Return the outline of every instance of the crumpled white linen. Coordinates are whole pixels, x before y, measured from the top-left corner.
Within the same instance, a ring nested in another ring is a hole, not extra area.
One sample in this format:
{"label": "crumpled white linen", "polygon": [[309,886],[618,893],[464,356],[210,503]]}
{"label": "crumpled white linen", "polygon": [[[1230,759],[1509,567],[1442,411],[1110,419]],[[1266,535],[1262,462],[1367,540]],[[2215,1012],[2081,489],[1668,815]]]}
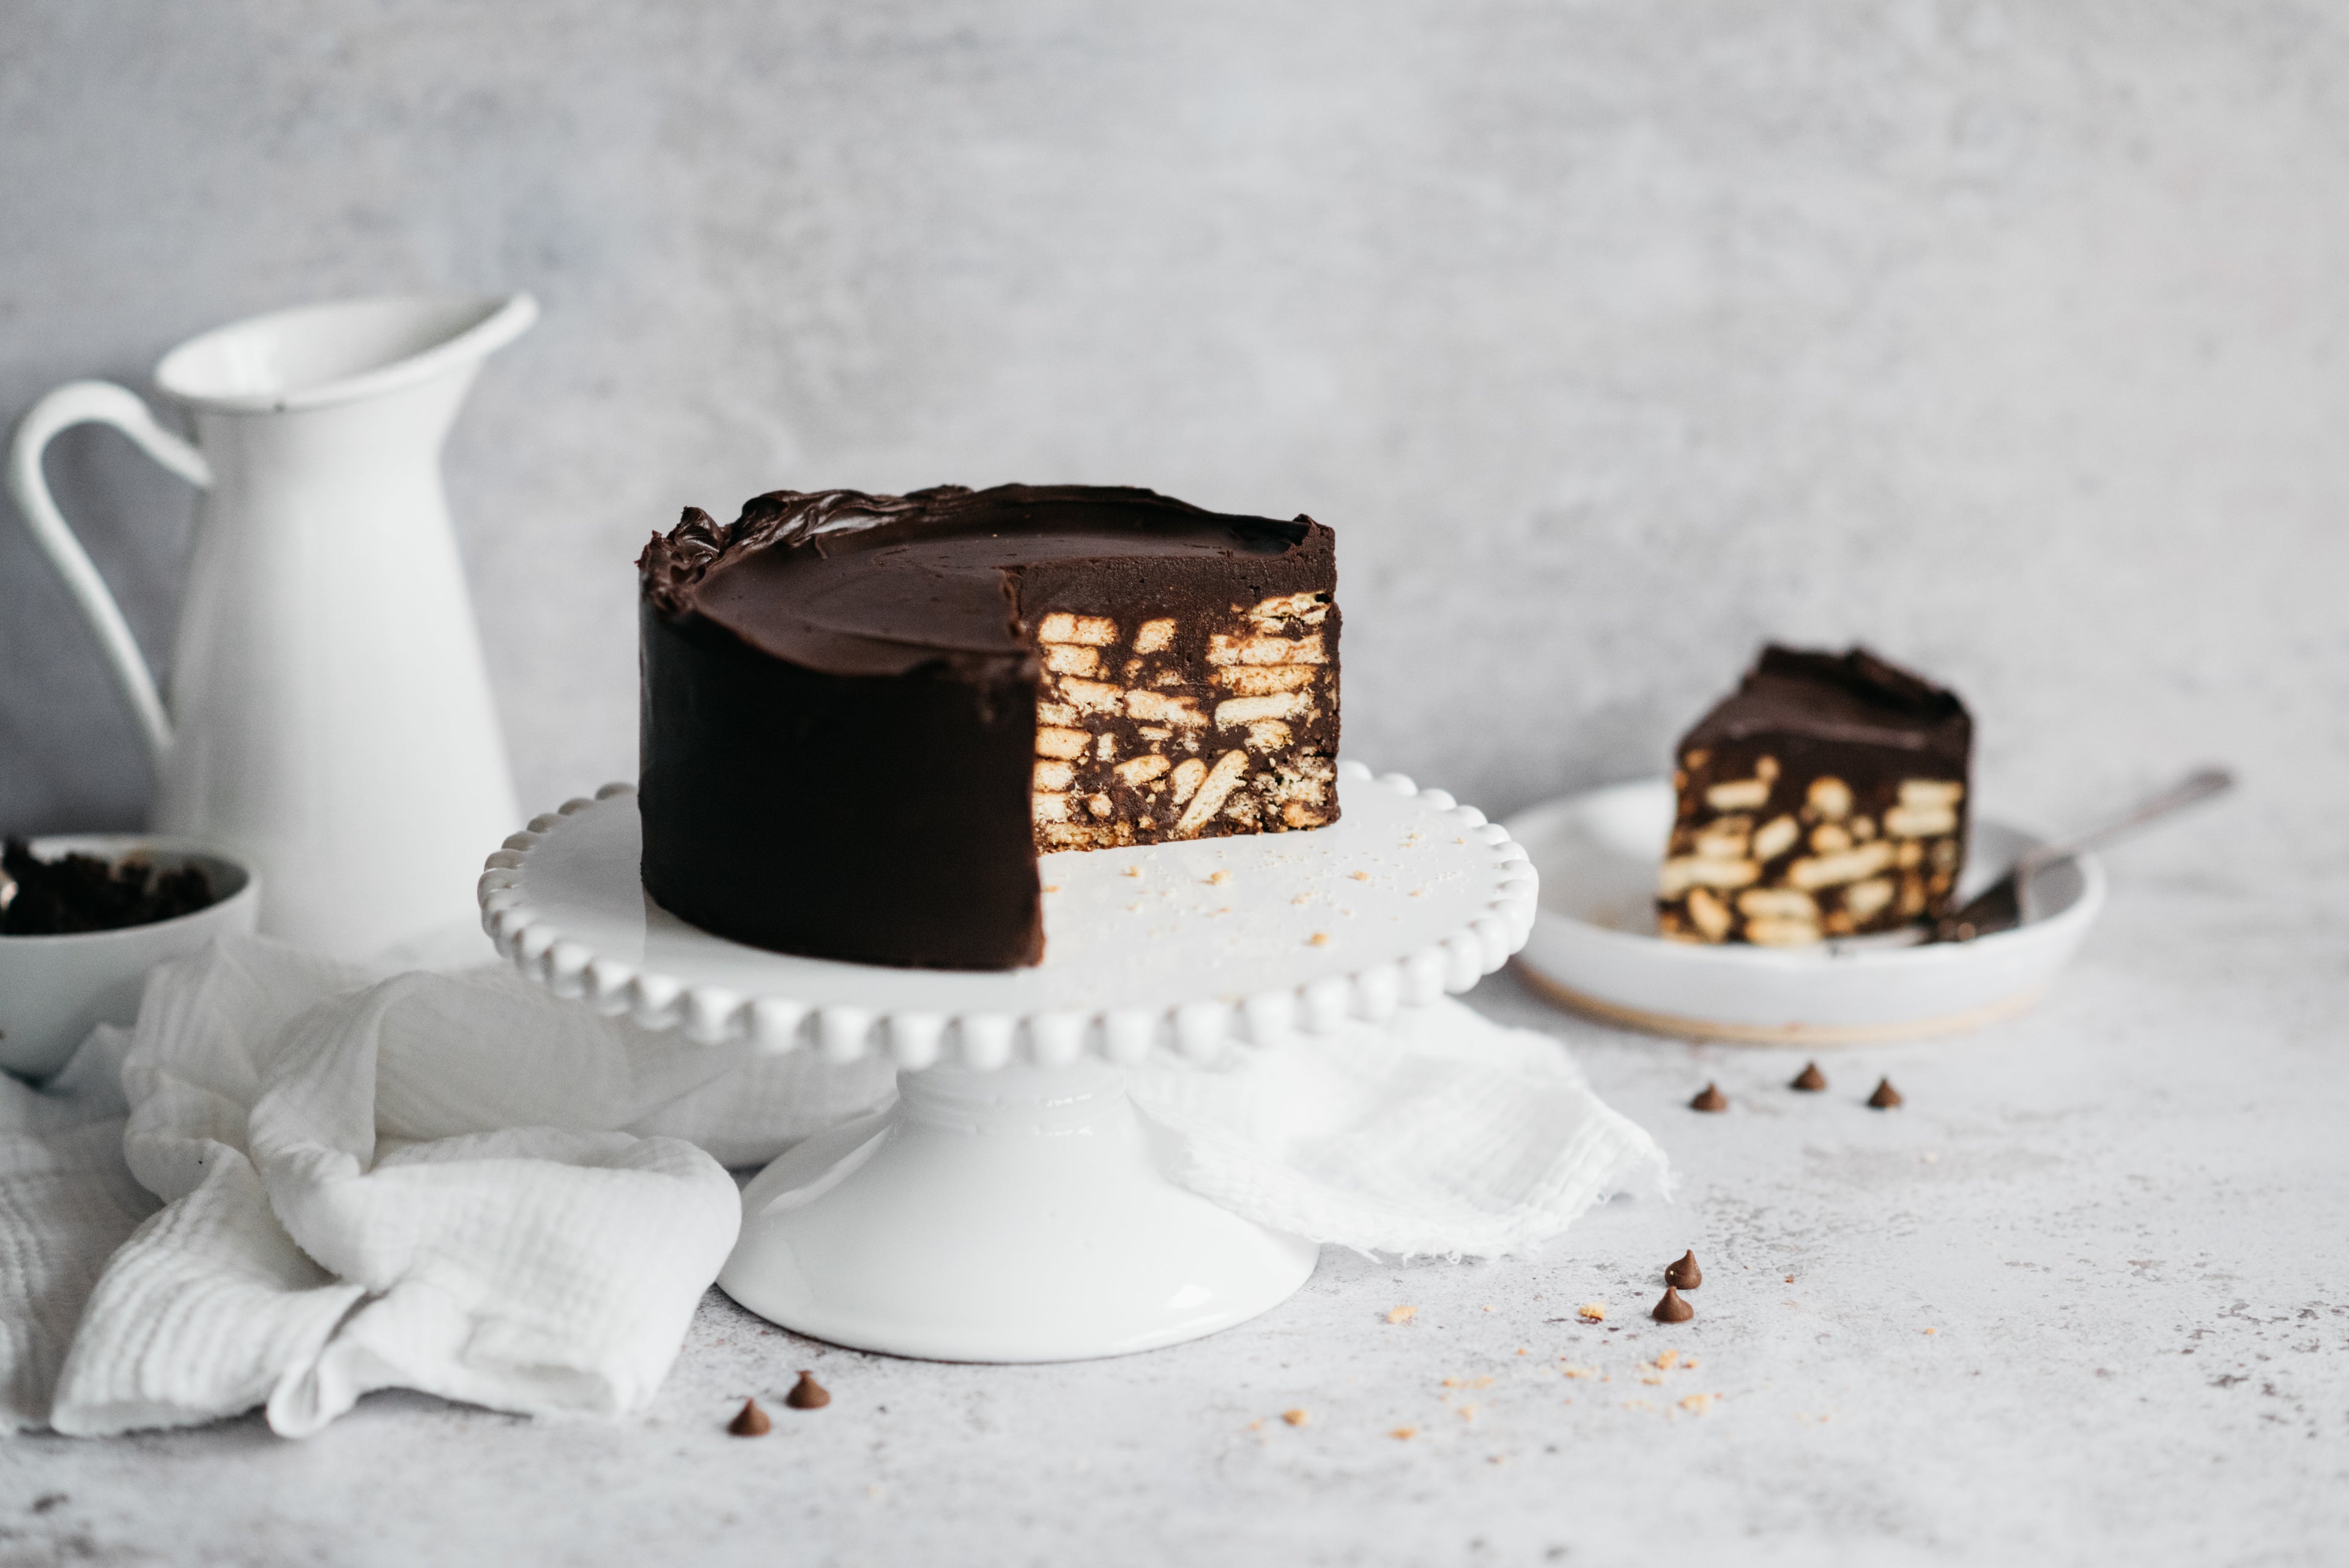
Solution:
{"label": "crumpled white linen", "polygon": [[[194,1424],[262,1407],[280,1434],[315,1433],[370,1390],[398,1386],[513,1412],[617,1414],[643,1407],[672,1364],[695,1306],[732,1247],[740,1210],[728,1166],[762,1162],[806,1134],[874,1110],[895,1092],[886,1065],[704,1047],[556,1001],[506,970],[388,975],[337,965],[260,939],[229,939],[152,974],[135,1032],[99,1029],[47,1092],[0,1078],[0,1424],[86,1435]],[[1240,1054],[1223,1071],[1154,1064],[1130,1075],[1137,1104],[1178,1135],[1178,1180],[1260,1223],[1363,1250],[1450,1255],[1521,1251],[1557,1233],[1606,1191],[1663,1171],[1653,1140],[1595,1098],[1557,1044],[1444,1002],[1339,1034]]]}
{"label": "crumpled white linen", "polygon": [[159,1205],[132,1178],[122,1155],[126,1106],[119,1082],[119,1066],[132,1037],[128,1030],[100,1025],[45,1091],[37,1091],[0,1072],[0,1433],[46,1424],[51,1390],[86,1302],[109,1257]]}
{"label": "crumpled white linen", "polygon": [[1251,1053],[1226,1073],[1154,1065],[1131,1076],[1130,1092],[1147,1115],[1179,1136],[1182,1151],[1174,1179],[1235,1212],[1278,1230],[1366,1251],[1454,1257],[1520,1254],[1556,1236],[1605,1195],[1639,1184],[1661,1191],[1668,1173],[1661,1150],[1644,1130],[1602,1103],[1555,1039],[1498,1025],[1456,1002],[1402,1010],[1389,1026],[1358,1023],[1330,1036],[1303,1036],[1276,1050]]}
{"label": "crumpled white linen", "polygon": [[[511,971],[378,976],[261,940],[230,940],[152,974],[120,1077],[129,1113],[116,1142],[115,1166],[165,1206],[136,1229],[89,1222],[40,1291],[47,1309],[11,1382],[11,1418],[82,1436],[202,1422],[262,1405],[279,1433],[313,1433],[375,1387],[407,1386],[506,1410],[618,1413],[648,1401],[673,1360],[694,1307],[730,1248],[740,1221],[737,1189],[719,1159],[764,1159],[792,1139],[886,1099],[886,1070],[831,1068],[807,1055],[767,1060],[747,1075],[740,1058],[556,1002]],[[76,1271],[96,1275],[47,1402],[38,1397]],[[54,1122],[70,1098],[17,1091]],[[700,1132],[709,1150],[666,1130],[673,1122]]]}

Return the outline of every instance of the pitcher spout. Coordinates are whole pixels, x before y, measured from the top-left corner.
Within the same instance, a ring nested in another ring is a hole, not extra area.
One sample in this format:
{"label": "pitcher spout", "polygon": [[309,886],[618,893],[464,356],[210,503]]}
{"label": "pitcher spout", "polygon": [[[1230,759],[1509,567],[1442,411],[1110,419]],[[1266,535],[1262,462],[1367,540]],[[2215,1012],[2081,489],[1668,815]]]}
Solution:
{"label": "pitcher spout", "polygon": [[167,395],[196,410],[239,413],[290,412],[371,399],[418,385],[461,368],[470,368],[526,332],[540,311],[533,296],[519,293],[501,296],[434,295],[383,297],[297,307],[248,318],[202,335],[173,350],[156,368],[155,381]]}

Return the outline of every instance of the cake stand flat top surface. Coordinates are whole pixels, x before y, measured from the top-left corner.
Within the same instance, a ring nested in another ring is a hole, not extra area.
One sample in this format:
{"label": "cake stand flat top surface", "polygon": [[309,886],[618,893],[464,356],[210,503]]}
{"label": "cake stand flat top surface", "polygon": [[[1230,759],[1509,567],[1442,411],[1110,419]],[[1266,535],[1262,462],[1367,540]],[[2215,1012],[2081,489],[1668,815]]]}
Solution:
{"label": "cake stand flat top surface", "polygon": [[622,785],[541,818],[492,858],[481,886],[485,924],[503,952],[550,988],[652,1023],[683,1023],[708,1034],[756,1033],[746,1007],[766,1001],[770,1022],[792,1023],[797,1009],[945,1019],[1174,1014],[1206,1002],[1256,1012],[1261,1021],[1283,1011],[1265,999],[1296,998],[1301,1023],[1466,988],[1525,940],[1537,888],[1524,851],[1478,811],[1394,774],[1376,778],[1352,763],[1340,764],[1342,817],[1324,829],[1044,856],[1046,954],[1040,965],[996,972],[899,969],[777,954],[713,936],[670,915],[642,892],[635,794]]}

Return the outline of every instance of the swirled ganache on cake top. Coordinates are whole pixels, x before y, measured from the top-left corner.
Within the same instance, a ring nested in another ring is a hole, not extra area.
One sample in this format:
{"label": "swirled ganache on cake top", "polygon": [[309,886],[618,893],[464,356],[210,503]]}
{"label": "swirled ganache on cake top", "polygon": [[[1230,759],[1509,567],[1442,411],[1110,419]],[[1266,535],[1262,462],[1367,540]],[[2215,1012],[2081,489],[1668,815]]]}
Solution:
{"label": "swirled ganache on cake top", "polygon": [[977,491],[945,486],[895,497],[844,491],[762,494],[726,526],[695,508],[641,556],[643,881],[657,903],[706,930],[775,950],[898,965],[982,969],[1036,962],[1044,950],[1038,855],[1222,835],[1312,828],[1337,819],[1338,670],[1334,534],[1318,522],[1216,514],[1139,488],[1012,486]]}

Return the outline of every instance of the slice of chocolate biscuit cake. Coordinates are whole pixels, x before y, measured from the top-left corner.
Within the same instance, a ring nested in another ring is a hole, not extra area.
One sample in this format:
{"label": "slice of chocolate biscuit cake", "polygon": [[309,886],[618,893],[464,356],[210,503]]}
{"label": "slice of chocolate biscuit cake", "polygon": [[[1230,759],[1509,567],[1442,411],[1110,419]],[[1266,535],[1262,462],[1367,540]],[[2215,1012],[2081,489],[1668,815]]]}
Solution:
{"label": "slice of chocolate biscuit cake", "polygon": [[1735,692],[1706,714],[1679,742],[1674,779],[1678,806],[1659,887],[1658,920],[1662,935],[1683,941],[1788,946],[1890,929],[1939,915],[1948,904],[1961,868],[1969,801],[1971,717],[1956,695],[1861,649],[1840,655],[1795,650],[1767,646]]}

